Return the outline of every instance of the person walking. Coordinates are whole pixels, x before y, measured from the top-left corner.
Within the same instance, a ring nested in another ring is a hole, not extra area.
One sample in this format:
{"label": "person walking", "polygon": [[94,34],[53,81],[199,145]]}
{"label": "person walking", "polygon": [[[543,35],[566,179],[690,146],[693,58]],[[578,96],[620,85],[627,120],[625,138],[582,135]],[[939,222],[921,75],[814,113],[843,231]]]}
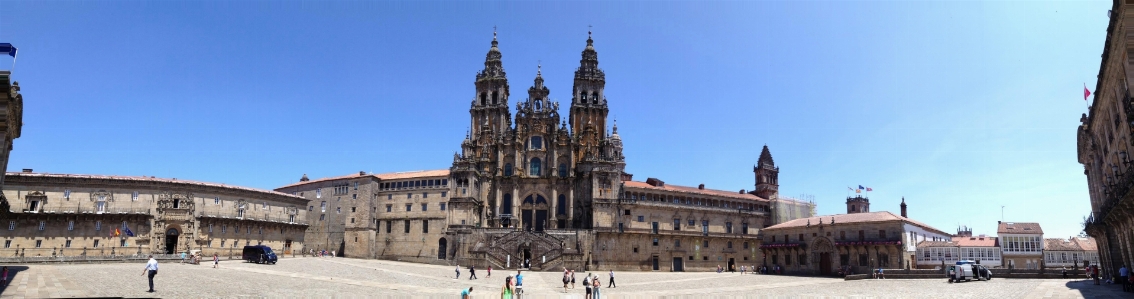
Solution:
{"label": "person walking", "polygon": [[213,268],[217,268],[219,265],[219,257],[217,253],[214,253],[214,255],[213,259],[214,263]]}
{"label": "person walking", "polygon": [[609,277],[608,288],[615,287],[615,283],[613,270],[610,270],[609,273]]}
{"label": "person walking", "polygon": [[573,289],[575,288],[576,278],[574,270],[570,271],[570,279],[571,289]]}
{"label": "person walking", "polygon": [[1127,291],[1127,281],[1129,273],[1129,271],[1125,265],[1123,265],[1119,270],[1119,274],[1120,278],[1119,280],[1119,284],[1123,285],[1123,291]]}
{"label": "person walking", "polygon": [[149,260],[146,265],[146,266],[142,275],[144,276],[148,274],[149,288],[148,292],[155,292],[154,288],[154,284],[153,280],[158,272],[158,262],[153,257],[153,255],[149,255]]}
{"label": "person walking", "polygon": [[571,281],[570,277],[569,272],[565,270],[562,280],[563,283],[564,293],[566,293],[568,288],[568,285]]}
{"label": "person walking", "polygon": [[523,278],[522,271],[517,269],[517,273],[515,279],[515,289],[514,294],[516,298],[522,298],[523,292]]}
{"label": "person walking", "polygon": [[0,270],[0,287],[6,286],[7,278],[9,275],[9,271],[7,266],[3,266],[2,270]]}
{"label": "person walking", "polygon": [[469,269],[470,275],[469,280],[476,279],[478,279],[475,274],[475,266],[470,266]]}
{"label": "person walking", "polygon": [[457,265],[456,266],[456,270],[455,268],[456,275],[455,279],[459,279],[460,275],[460,268],[459,264]]}
{"label": "person walking", "polygon": [[1092,265],[1093,280],[1094,278],[1095,285],[1100,285],[1100,280],[1099,269],[1098,265],[1094,265],[1093,267]]}
{"label": "person walking", "polygon": [[467,289],[462,290],[460,299],[469,299],[470,297],[471,292],[473,291],[473,287],[470,287]]}
{"label": "person walking", "polygon": [[487,268],[487,273],[486,278],[490,278],[491,277],[491,273],[492,267],[490,264]]}

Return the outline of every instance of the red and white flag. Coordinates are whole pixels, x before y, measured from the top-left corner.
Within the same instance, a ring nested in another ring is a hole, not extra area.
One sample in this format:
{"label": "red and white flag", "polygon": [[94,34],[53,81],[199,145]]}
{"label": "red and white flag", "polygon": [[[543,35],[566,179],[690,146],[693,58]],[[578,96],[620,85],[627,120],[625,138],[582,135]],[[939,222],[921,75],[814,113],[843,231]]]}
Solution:
{"label": "red and white flag", "polygon": [[1088,97],[1091,95],[1091,91],[1085,86],[1085,82],[1084,84],[1084,101],[1087,101]]}

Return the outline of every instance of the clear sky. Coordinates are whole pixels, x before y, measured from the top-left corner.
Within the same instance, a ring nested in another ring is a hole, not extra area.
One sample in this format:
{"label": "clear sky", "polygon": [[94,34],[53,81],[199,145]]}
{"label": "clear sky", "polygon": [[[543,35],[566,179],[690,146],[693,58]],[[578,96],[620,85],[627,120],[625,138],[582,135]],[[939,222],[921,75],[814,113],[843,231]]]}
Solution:
{"label": "clear sky", "polygon": [[553,99],[567,107],[573,76],[591,24],[601,66],[607,74],[606,94],[624,142],[627,170],[639,181],[654,176],[669,183],[727,190],[754,189],[752,166],[766,143],[780,168],[781,194],[814,196],[820,214],[844,213],[848,186],[871,186],[872,209],[896,212],[904,195],[911,217],[952,233],[958,225],[972,226],[975,234],[995,234],[997,220],[1018,221],[1040,222],[1049,238],[1076,235],[1090,209],[1083,168],[1076,160],[1076,129],[1085,107],[1081,86],[1095,87],[1111,1],[1023,2],[952,1],[936,2],[537,2],[288,2],[0,1],[0,40],[20,47],[13,78],[20,82],[25,99],[23,136],[15,142],[8,170],[31,168],[38,172],[159,176],[270,189],[295,182],[305,173],[313,178],[364,172],[386,172],[448,168],[466,132],[475,73],[481,69],[496,25],[514,103],[525,98],[539,62]]}

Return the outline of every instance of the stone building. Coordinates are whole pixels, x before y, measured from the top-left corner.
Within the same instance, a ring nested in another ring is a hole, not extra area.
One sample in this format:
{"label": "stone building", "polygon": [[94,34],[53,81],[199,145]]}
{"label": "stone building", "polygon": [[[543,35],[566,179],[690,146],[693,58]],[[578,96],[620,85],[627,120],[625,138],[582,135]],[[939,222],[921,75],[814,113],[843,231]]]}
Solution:
{"label": "stone building", "polygon": [[[598,55],[589,35],[574,77],[567,117],[561,117],[559,103],[550,99],[550,89],[544,83],[540,66],[525,99],[510,104],[510,89],[495,35],[482,69],[476,76],[470,106],[470,130],[462,141],[449,169],[387,174],[360,174],[297,182],[275,190],[313,200],[308,207],[312,224],[308,231],[308,246],[339,247],[346,256],[423,262],[515,268],[550,269],[599,267],[621,269],[672,271],[715,269],[717,265],[762,260],[758,247],[761,227],[811,214],[815,204],[778,198],[778,169],[765,145],[754,168],[755,190],[727,191],[670,185],[653,178],[639,183],[627,172],[617,125],[608,121],[609,106],[605,92],[605,73],[598,65]],[[320,198],[337,186],[344,186],[342,196],[326,200],[326,211]]]}
{"label": "stone building", "polygon": [[12,199],[12,213],[2,221],[7,228],[0,230],[0,239],[3,243],[0,256],[38,256],[121,255],[184,252],[190,250],[201,250],[205,254],[217,253],[224,256],[240,255],[243,246],[262,244],[289,255],[291,248],[302,248],[307,225],[303,208],[308,202],[302,198],[277,192],[212,183],[147,177],[35,173],[26,168],[24,172],[10,172],[5,175],[4,197]]}
{"label": "stone building", "polygon": [[[10,81],[11,71],[0,71],[0,103],[3,107],[0,111],[0,132],[3,142],[0,146],[0,171],[6,172],[10,152],[13,148],[13,140],[20,137],[22,130],[22,115],[23,105],[22,96],[18,82]],[[10,208],[9,202],[0,193],[0,219],[6,218]],[[2,176],[0,176],[0,188],[2,188],[4,183]]]}
{"label": "stone building", "polygon": [[378,174],[368,174],[364,172],[343,176],[311,180],[302,179],[297,183],[278,188],[277,191],[305,197],[310,201],[308,215],[312,225],[308,230],[308,250],[337,250],[340,256],[363,258],[376,258],[429,263],[445,259],[448,243],[444,236],[448,228],[449,170],[428,170]]}
{"label": "stone building", "polygon": [[1134,74],[1130,70],[1134,69],[1128,53],[1134,49],[1134,41],[1128,37],[1131,29],[1125,21],[1129,18],[1134,18],[1134,11],[1128,10],[1132,4],[1124,1],[1114,0],[1109,14],[1110,20],[1101,54],[1101,61],[1092,103],[1088,113],[1082,115],[1077,132],[1077,158],[1084,168],[1091,204],[1091,213],[1085,223],[1085,231],[1098,242],[1098,248],[1103,270],[1115,276],[1120,266],[1134,264],[1134,216],[1134,174],[1131,159],[1131,144],[1134,140],[1134,124],[1130,121],[1134,111],[1129,85],[1134,81]]}
{"label": "stone building", "polygon": [[1011,268],[1030,269],[1039,269],[1043,258],[1042,254],[1044,249],[1043,233],[1042,229],[1038,223],[1022,222],[1004,222],[998,221],[998,235],[1001,247],[1004,265]]}
{"label": "stone building", "polygon": [[821,275],[830,275],[839,269],[850,267],[857,273],[869,273],[870,269],[881,268],[913,268],[913,255],[916,251],[916,244],[922,241],[947,241],[952,235],[920,222],[885,211],[870,212],[869,199],[857,196],[846,199],[849,213],[797,219],[763,228],[761,249],[764,255],[761,264],[783,267],[785,273]]}
{"label": "stone building", "polygon": [[1099,256],[1097,250],[1097,244],[1093,238],[1085,237],[1072,237],[1067,239],[1057,238],[1048,238],[1044,239],[1044,267],[1049,268],[1056,268],[1081,269],[1088,265],[1097,265],[1099,262]]}

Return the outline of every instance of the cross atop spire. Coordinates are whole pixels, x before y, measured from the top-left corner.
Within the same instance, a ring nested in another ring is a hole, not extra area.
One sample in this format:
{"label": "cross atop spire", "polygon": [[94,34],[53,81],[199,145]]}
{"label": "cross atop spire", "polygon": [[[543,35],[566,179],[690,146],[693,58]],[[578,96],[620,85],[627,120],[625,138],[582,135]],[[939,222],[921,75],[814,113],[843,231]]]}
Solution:
{"label": "cross atop spire", "polygon": [[541,61],[539,60],[537,60],[537,76],[541,76]]}
{"label": "cross atop spire", "polygon": [[497,26],[494,25],[493,30],[494,28],[493,36],[494,34],[493,40],[496,41],[497,35]]}

